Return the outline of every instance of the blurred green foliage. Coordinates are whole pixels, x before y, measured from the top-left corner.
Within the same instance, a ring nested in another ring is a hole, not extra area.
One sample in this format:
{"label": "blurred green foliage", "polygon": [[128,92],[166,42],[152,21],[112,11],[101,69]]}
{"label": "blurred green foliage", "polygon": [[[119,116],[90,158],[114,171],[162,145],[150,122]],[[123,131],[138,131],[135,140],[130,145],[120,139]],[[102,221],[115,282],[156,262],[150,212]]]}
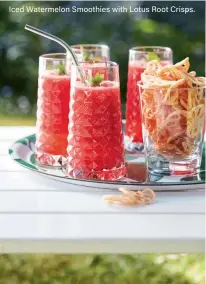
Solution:
{"label": "blurred green foliage", "polygon": [[[120,6],[131,7],[151,7],[154,2],[127,1],[117,2],[80,2],[76,1],[66,2],[55,1],[51,2],[26,2],[21,1],[15,2],[1,2],[0,7],[0,125],[14,125],[33,124],[35,120],[28,118],[35,116],[37,95],[38,57],[44,53],[63,51],[61,47],[54,43],[24,30],[25,23],[41,28],[62,38],[69,44],[90,43],[104,43],[110,46],[112,60],[120,63],[120,73],[122,100],[125,104],[128,56],[129,49],[134,46],[147,45],[158,45],[171,47],[174,54],[174,63],[189,55],[192,69],[197,71],[198,75],[204,75],[205,67],[205,47],[204,43],[205,31],[205,11],[204,2],[196,1],[188,2],[184,1],[162,2],[155,1],[155,6],[169,6],[173,5],[185,7],[192,6],[196,13],[185,14],[181,13],[76,13],[9,13],[9,7],[21,7],[26,5],[38,7],[70,7],[74,5],[81,7],[90,7],[94,6],[111,7]],[[125,256],[107,255],[103,256],[95,255],[84,256],[42,255],[1,255],[0,260],[0,284],[87,284],[171,284],[204,284],[204,255],[139,255]]]}
{"label": "blurred green foliage", "polygon": [[147,45],[153,45],[168,46],[173,49],[175,63],[189,55],[192,69],[197,71],[198,75],[204,75],[205,66],[204,23],[205,13],[204,2],[194,1],[187,3],[186,1],[164,2],[155,1],[156,6],[170,6],[193,7],[196,13],[133,13],[129,12],[111,13],[26,13],[28,12],[21,13],[9,12],[9,6],[14,7],[32,6],[39,7],[70,7],[74,6],[81,7],[116,7],[121,6],[130,7],[151,7],[154,2],[127,1],[117,2],[85,2],[73,1],[67,2],[55,1],[51,2],[14,1],[12,2],[0,2],[0,110],[1,114],[14,115],[35,115],[35,106],[37,98],[38,57],[44,53],[64,51],[55,43],[24,30],[25,23],[30,24],[55,34],[64,39],[68,44],[89,43],[104,43],[109,45],[111,50],[111,59],[120,64],[120,70],[122,101],[125,102],[127,76],[128,54],[129,49],[134,46]]}
{"label": "blurred green foliage", "polygon": [[2,255],[0,258],[0,284],[204,284],[204,255],[115,255],[29,255]]}

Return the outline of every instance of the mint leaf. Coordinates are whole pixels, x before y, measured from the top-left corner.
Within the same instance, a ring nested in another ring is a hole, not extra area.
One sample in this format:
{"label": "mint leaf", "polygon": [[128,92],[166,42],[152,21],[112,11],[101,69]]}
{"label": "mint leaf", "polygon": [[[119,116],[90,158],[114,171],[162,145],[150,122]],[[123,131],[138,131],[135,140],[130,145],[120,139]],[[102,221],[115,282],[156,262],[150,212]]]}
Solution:
{"label": "mint leaf", "polygon": [[92,62],[101,62],[102,61],[101,57],[90,57],[90,59],[89,57],[87,61]]}
{"label": "mint leaf", "polygon": [[83,56],[83,60],[89,62],[95,62],[93,61],[98,62],[102,61],[102,58],[100,57],[94,57],[96,56],[92,57],[90,56],[88,51],[84,51],[84,47],[82,46],[80,46],[81,52]]}
{"label": "mint leaf", "polygon": [[90,61],[89,55],[88,52],[83,52],[83,55],[84,61]]}
{"label": "mint leaf", "polygon": [[148,52],[148,61],[157,60],[157,61],[161,61],[160,57],[155,53],[154,52],[150,52],[149,54]]}
{"label": "mint leaf", "polygon": [[66,71],[65,64],[61,63],[57,66],[57,71],[59,75],[65,75],[66,73]]}
{"label": "mint leaf", "polygon": [[89,62],[101,62],[102,61],[101,57],[90,57],[88,52],[83,52],[83,57],[84,61]]}
{"label": "mint leaf", "polygon": [[89,59],[89,53],[85,51],[84,52],[84,48],[81,44],[80,46],[80,49],[83,56],[83,60],[86,61],[90,60]]}
{"label": "mint leaf", "polygon": [[89,79],[89,82],[91,86],[100,86],[100,84],[104,79],[104,74],[96,73],[95,76]]}

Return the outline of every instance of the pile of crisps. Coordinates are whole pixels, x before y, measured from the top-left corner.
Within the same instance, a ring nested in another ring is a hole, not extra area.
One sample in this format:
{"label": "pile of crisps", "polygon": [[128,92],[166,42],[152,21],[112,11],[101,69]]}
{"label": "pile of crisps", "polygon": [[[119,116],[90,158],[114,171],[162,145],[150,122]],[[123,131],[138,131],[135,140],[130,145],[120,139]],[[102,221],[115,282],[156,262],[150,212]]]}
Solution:
{"label": "pile of crisps", "polygon": [[202,138],[204,125],[205,103],[205,93],[206,79],[203,77],[196,77],[196,73],[194,71],[188,72],[190,65],[189,58],[186,58],[173,66],[162,66],[161,63],[155,60],[149,62],[146,69],[141,77],[142,83],[142,116],[144,127],[153,143],[156,151],[160,153],[167,158],[177,159],[189,157],[195,150],[197,141]]}

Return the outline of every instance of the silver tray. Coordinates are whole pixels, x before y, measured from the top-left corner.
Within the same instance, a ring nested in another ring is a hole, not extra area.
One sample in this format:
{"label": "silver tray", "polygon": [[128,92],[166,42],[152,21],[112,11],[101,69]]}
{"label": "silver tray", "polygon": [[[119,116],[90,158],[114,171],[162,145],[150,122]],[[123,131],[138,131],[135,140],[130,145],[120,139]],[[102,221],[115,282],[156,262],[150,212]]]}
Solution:
{"label": "silver tray", "polygon": [[205,185],[205,151],[203,151],[204,158],[203,156],[200,173],[196,175],[176,176],[153,176],[147,173],[145,163],[144,153],[140,152],[132,153],[125,151],[126,164],[127,170],[127,177],[120,180],[114,181],[83,180],[71,178],[68,178],[65,174],[64,169],[48,169],[39,167],[35,160],[35,142],[36,138],[35,133],[31,135],[20,139],[13,143],[9,149],[9,154],[13,160],[22,166],[37,173],[61,182],[89,187],[107,189],[117,189],[121,187],[127,187],[134,190],[142,189],[148,187],[156,191],[174,191],[191,190],[204,189]]}

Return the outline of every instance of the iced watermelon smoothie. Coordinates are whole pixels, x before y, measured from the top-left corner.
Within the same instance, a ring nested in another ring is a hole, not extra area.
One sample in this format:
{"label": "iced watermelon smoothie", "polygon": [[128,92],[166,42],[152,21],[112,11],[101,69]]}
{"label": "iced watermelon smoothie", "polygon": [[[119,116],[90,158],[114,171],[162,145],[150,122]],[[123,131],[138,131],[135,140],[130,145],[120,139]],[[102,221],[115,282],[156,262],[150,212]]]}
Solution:
{"label": "iced watermelon smoothie", "polygon": [[42,165],[47,166],[62,166],[66,162],[67,150],[68,122],[69,108],[70,86],[70,76],[65,74],[65,72],[61,72],[57,69],[58,70],[46,70],[39,74],[38,87],[37,117],[36,130],[36,158],[38,162]]}
{"label": "iced watermelon smoothie", "polygon": [[127,91],[127,95],[126,116],[126,135],[134,142],[143,142],[142,133],[141,115],[140,102],[140,98],[139,91],[137,87],[137,82],[141,80],[141,75],[144,71],[145,70],[145,66],[137,65],[139,64],[130,63],[128,67],[128,72]]}
{"label": "iced watermelon smoothie", "polygon": [[112,180],[119,179],[125,175],[123,138],[120,93],[119,82],[109,81],[103,81],[99,84],[97,84],[89,87],[77,80],[71,88],[69,136],[68,137],[68,159],[67,170],[68,176],[83,179],[89,179]]}
{"label": "iced watermelon smoothie", "polygon": [[141,80],[141,75],[144,71],[146,67],[147,62],[151,60],[156,60],[160,61],[162,65],[167,65],[172,64],[172,53],[171,49],[162,47],[139,47],[130,49],[129,58],[128,70],[127,91],[126,117],[126,135],[130,141],[137,143],[143,143],[142,130],[141,112],[140,101],[140,97],[139,90],[137,86],[137,82]]}

